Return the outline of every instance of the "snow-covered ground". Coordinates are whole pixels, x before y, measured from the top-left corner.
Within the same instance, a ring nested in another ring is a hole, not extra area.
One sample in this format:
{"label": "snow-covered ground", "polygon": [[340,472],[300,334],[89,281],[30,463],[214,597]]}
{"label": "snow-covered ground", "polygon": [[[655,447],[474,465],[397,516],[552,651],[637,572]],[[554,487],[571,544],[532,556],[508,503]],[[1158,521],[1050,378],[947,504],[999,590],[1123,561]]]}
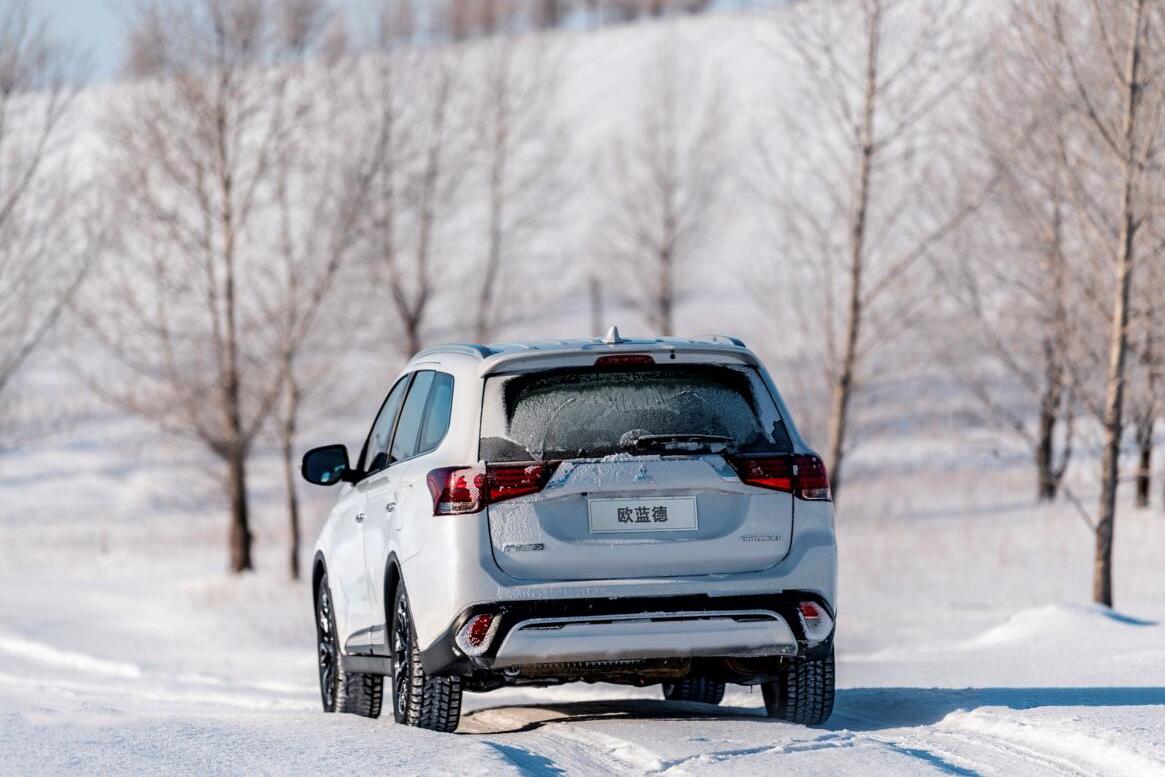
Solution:
{"label": "snow-covered ground", "polygon": [[[1117,613],[1089,606],[1091,536],[1069,506],[1032,507],[1030,473],[1022,460],[985,454],[973,438],[910,432],[901,438],[869,440],[857,458],[840,515],[841,594],[838,707],[827,727],[812,729],[772,722],[763,716],[759,692],[733,688],[722,708],[663,703],[658,690],[586,685],[470,695],[458,734],[443,735],[318,711],[308,587],[285,582],[277,491],[258,482],[260,571],[237,580],[225,574],[220,520],[205,508],[196,470],[133,424],[104,422],[0,460],[0,774],[301,774],[369,769],[404,774],[704,774],[1165,774],[1165,515],[1123,508],[1117,528]],[[189,501],[158,497],[188,481]]]}

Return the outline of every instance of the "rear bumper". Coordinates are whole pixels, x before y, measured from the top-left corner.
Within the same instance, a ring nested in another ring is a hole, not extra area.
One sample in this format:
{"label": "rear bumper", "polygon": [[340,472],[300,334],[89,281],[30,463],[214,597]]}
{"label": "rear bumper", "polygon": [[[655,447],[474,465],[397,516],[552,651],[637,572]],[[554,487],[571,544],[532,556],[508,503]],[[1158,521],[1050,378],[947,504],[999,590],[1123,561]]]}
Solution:
{"label": "rear bumper", "polygon": [[[831,606],[815,594],[789,591],[773,595],[726,597],[693,596],[622,599],[578,599],[532,602],[503,602],[466,608],[420,657],[427,673],[466,676],[479,672],[558,662],[605,661],[672,658],[785,657],[812,655],[828,648],[833,635],[818,643],[808,643],[796,611],[799,601],[812,600],[834,616]],[[470,618],[482,612],[500,616],[499,628],[484,655],[468,657],[456,647],[455,635]]]}
{"label": "rear bumper", "polygon": [[498,647],[491,666],[496,669],[549,663],[696,657],[751,657],[793,655],[797,654],[797,641],[790,628],[780,616],[770,611],[742,611],[738,612],[649,613],[581,618],[542,618],[525,620],[515,625]]}

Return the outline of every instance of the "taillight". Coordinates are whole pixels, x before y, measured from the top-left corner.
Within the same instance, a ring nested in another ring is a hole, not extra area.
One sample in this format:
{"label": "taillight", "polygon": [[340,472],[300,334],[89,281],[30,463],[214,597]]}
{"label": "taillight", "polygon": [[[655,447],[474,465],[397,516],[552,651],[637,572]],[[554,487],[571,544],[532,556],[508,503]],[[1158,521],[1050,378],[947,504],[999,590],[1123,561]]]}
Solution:
{"label": "taillight", "polygon": [[831,494],[826,469],[822,461],[814,456],[794,455],[788,456],[741,458],[734,462],[740,479],[748,484],[793,494],[800,499],[812,501],[831,501]]}
{"label": "taillight", "polygon": [[487,464],[488,497],[490,502],[496,502],[541,491],[557,466],[558,462],[540,462],[528,464]]}
{"label": "taillight", "polygon": [[559,462],[539,462],[524,464],[491,464],[484,467],[448,467],[431,470],[428,474],[427,481],[433,500],[434,515],[459,515],[479,512],[489,503],[538,492],[543,488],[557,466]]}
{"label": "taillight", "polygon": [[433,499],[433,515],[452,515],[474,513],[479,511],[485,506],[488,495],[486,488],[486,472],[478,467],[445,467],[431,470],[427,476],[427,484]]}

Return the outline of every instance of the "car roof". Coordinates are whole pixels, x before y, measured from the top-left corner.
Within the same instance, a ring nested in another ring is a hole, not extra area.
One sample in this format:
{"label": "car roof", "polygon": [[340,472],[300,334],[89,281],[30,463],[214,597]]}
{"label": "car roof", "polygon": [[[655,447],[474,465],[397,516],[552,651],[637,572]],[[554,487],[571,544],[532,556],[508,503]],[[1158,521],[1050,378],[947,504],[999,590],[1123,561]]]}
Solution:
{"label": "car roof", "polygon": [[434,346],[418,352],[409,363],[439,362],[464,361],[475,363],[480,374],[493,372],[510,363],[599,353],[640,352],[679,352],[709,355],[720,354],[755,363],[757,359],[739,338],[725,335],[708,335],[689,338],[677,337],[625,338],[620,335],[616,327],[612,327],[604,338],[542,339],[493,343],[487,345],[471,343],[452,343]]}

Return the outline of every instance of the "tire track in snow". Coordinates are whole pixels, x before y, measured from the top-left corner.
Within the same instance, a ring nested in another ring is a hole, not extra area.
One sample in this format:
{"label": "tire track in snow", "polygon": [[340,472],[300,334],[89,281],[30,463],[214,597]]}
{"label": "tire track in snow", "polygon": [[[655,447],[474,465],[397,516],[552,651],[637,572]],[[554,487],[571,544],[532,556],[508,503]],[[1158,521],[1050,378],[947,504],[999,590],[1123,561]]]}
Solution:
{"label": "tire track in snow", "polygon": [[887,732],[886,737],[863,733],[862,738],[904,754],[930,762],[947,773],[958,775],[1002,775],[1023,774],[1027,777],[1085,777],[1099,773],[1081,769],[1073,759],[1060,752],[1026,746],[996,735],[955,731],[947,724],[952,715],[933,725],[913,727],[900,727],[872,716],[848,713],[836,714],[833,723],[849,721],[864,727],[876,726]]}

